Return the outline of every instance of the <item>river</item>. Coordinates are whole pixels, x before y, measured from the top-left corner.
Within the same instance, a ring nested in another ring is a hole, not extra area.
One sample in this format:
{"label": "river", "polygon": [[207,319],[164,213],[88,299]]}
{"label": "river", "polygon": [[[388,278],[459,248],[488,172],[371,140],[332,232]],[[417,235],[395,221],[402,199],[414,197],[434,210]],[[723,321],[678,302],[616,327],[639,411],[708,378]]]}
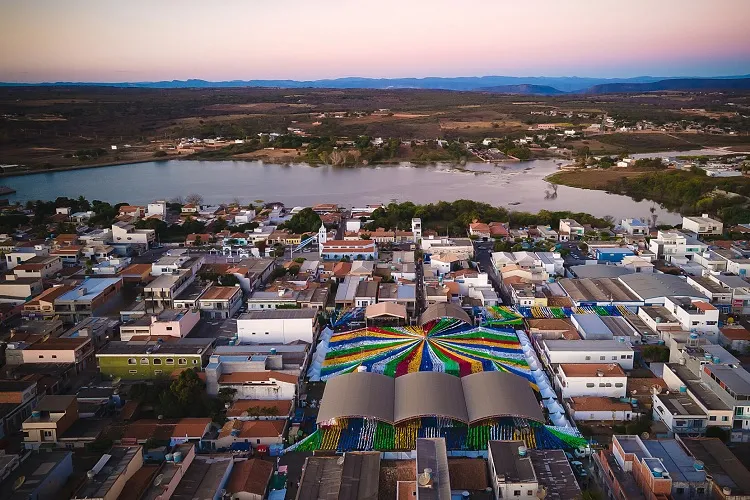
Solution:
{"label": "river", "polygon": [[649,218],[651,208],[655,207],[659,222],[676,223],[681,220],[679,216],[647,201],[637,202],[628,197],[599,191],[551,185],[543,179],[558,169],[554,160],[539,160],[503,164],[469,163],[462,167],[445,164],[418,166],[405,164],[347,168],[301,164],[280,165],[254,161],[212,161],[170,160],[8,177],[1,179],[0,183],[15,189],[18,193],[7,196],[11,202],[40,199],[52,200],[59,196],[76,197],[82,195],[90,200],[97,199],[114,203],[144,204],[157,199],[169,199],[194,193],[202,195],[206,203],[229,202],[236,198],[248,203],[254,200],[279,201],[292,206],[329,202],[349,206],[392,201],[422,203],[470,199],[521,211],[562,210],[590,213],[597,216],[611,215],[616,219],[632,217]]}

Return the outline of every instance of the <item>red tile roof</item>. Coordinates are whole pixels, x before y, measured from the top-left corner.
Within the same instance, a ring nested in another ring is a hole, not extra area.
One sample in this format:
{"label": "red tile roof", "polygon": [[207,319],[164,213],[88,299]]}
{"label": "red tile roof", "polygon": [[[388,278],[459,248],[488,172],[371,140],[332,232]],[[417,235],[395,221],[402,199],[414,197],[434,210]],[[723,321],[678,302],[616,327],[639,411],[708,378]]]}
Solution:
{"label": "red tile roof", "polygon": [[243,492],[258,495],[261,499],[265,493],[274,469],[273,463],[259,459],[250,459],[245,461],[236,462],[233,468],[226,487],[227,492],[231,494]]}

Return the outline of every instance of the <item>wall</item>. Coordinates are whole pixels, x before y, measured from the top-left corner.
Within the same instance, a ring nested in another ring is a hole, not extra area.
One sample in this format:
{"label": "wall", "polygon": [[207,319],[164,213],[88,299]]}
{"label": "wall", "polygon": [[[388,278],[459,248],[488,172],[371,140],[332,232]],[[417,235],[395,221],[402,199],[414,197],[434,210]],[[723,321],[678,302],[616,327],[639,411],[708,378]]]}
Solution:
{"label": "wall", "polygon": [[185,337],[193,329],[200,319],[200,315],[197,311],[187,310],[181,318],[177,321],[157,321],[151,324],[150,334],[153,336],[162,336]]}
{"label": "wall", "polygon": [[[625,370],[633,370],[633,360],[634,354],[632,350],[613,351],[603,352],[596,351],[592,352],[578,351],[554,351],[550,352],[545,349],[544,352],[550,364],[577,363],[617,363]],[[604,359],[600,358],[604,355]]]}
{"label": "wall", "polygon": [[240,343],[289,343],[296,340],[302,340],[309,343],[313,343],[313,324],[315,318],[273,319],[243,319],[239,318],[237,322],[238,335]]}
{"label": "wall", "polygon": [[588,396],[625,397],[626,391],[627,377],[578,377],[566,378],[558,371],[556,379],[557,384],[561,387],[562,396],[565,398],[573,396]]}
{"label": "wall", "polygon": [[[101,373],[108,376],[134,380],[143,379],[150,379],[170,376],[173,371],[188,368],[202,368],[202,356],[197,354],[181,355],[161,354],[157,355],[137,355],[97,356],[97,362]],[[149,360],[148,364],[141,364],[140,360],[144,357]],[[128,364],[130,358],[136,359],[136,364]],[[167,359],[173,360],[173,364],[167,364]],[[162,364],[154,364],[155,359],[159,360]],[[185,360],[185,364],[180,364],[180,359]]]}

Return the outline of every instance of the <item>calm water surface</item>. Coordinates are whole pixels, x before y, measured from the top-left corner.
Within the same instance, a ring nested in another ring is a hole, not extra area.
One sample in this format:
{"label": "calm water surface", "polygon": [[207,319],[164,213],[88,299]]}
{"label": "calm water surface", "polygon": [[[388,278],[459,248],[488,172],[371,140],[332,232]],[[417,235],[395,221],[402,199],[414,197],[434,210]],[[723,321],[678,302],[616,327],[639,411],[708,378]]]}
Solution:
{"label": "calm water surface", "polygon": [[554,159],[496,165],[481,163],[470,163],[463,167],[448,165],[414,166],[407,164],[349,168],[300,164],[279,165],[255,161],[205,161],[171,160],[1,178],[0,183],[16,189],[17,193],[9,196],[10,200],[53,199],[59,196],[76,197],[80,196],[116,203],[144,204],[156,199],[168,199],[193,193],[200,193],[207,203],[228,202],[237,197],[245,203],[258,199],[266,201],[281,201],[288,205],[309,205],[322,202],[332,202],[350,206],[372,203],[409,200],[418,203],[470,199],[521,211],[568,210],[618,218],[650,216],[650,208],[654,206],[661,222],[674,223],[680,220],[679,215],[666,211],[648,201],[637,202],[628,197],[598,191],[550,185],[543,178],[558,169]]}

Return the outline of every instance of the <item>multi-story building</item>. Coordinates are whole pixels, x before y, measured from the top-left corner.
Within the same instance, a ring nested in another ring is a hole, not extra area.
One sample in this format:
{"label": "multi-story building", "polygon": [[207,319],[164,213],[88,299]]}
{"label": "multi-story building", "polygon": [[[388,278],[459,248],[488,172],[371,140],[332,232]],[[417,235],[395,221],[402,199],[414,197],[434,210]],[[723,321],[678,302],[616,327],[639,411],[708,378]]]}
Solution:
{"label": "multi-story building", "polygon": [[648,224],[640,219],[634,218],[624,219],[621,222],[621,226],[625,232],[629,235],[634,236],[644,236],[648,234],[649,230]]}
{"label": "multi-story building", "polygon": [[237,332],[240,343],[258,343],[285,344],[299,340],[309,343],[313,343],[318,329],[316,309],[308,308],[301,309],[285,309],[253,310],[243,314],[237,319]]}
{"label": "multi-story building", "polygon": [[243,292],[239,285],[235,286],[210,286],[197,300],[201,315],[210,319],[224,319],[232,317],[238,312],[242,305]]}
{"label": "multi-story building", "polygon": [[59,256],[36,256],[16,265],[13,269],[13,273],[19,278],[25,278],[48,279],[53,277],[62,270],[63,266],[62,261]]}
{"label": "multi-story building", "polygon": [[559,222],[559,227],[558,234],[561,241],[568,241],[572,239],[579,239],[583,237],[585,232],[585,228],[575,220],[571,219],[561,219]]}
{"label": "multi-story building", "polygon": [[698,240],[694,236],[677,231],[664,231],[660,230],[657,234],[657,238],[649,240],[649,250],[655,254],[658,258],[663,258],[669,262],[681,262],[687,260],[691,260],[694,255],[703,253],[707,250],[708,246]]}
{"label": "multi-story building", "polygon": [[625,370],[633,370],[634,351],[630,344],[613,340],[542,340],[539,346],[543,359],[548,366],[563,364],[588,364],[617,363]]}
{"label": "multi-story building", "polygon": [[343,258],[347,258],[351,260],[372,260],[378,257],[376,241],[370,240],[355,240],[351,241],[343,240],[330,240],[320,244],[320,257],[325,260],[339,260]]}
{"label": "multi-story building", "polygon": [[682,228],[685,230],[701,235],[721,235],[723,232],[723,223],[717,219],[710,218],[708,214],[702,214],[702,217],[683,217]]}
{"label": "multi-story building", "polygon": [[626,393],[627,377],[620,365],[615,363],[604,364],[600,363],[565,363],[559,365],[555,373],[555,384],[560,390],[563,398],[579,396],[625,397]]}
{"label": "multi-story building", "polygon": [[672,313],[678,320],[682,328],[687,331],[704,333],[711,342],[717,342],[719,330],[718,324],[719,320],[719,310],[708,302],[695,300],[685,297],[666,297],[664,307]]}
{"label": "multi-story building", "polygon": [[160,338],[167,338],[172,337],[185,338],[200,320],[200,313],[195,309],[168,309],[160,312],[158,315],[145,315],[133,321],[120,325],[120,339],[123,341],[129,341],[135,336],[150,336]]}
{"label": "multi-story building", "polygon": [[73,289],[61,295],[54,300],[54,306],[55,314],[68,323],[74,323],[91,316],[100,315],[115,305],[120,298],[120,292],[123,282],[122,278],[88,278],[79,285]]}
{"label": "multi-story building", "polygon": [[78,403],[75,395],[45,395],[39,402],[28,418],[23,422],[22,427],[24,435],[24,445],[26,449],[37,449],[45,443],[57,445],[61,437],[78,419]]}
{"label": "multi-story building", "polygon": [[189,270],[184,269],[175,274],[164,274],[158,277],[144,287],[144,303],[147,311],[155,311],[173,308],[175,298],[177,297],[195,281],[195,275]]}
{"label": "multi-story building", "polygon": [[652,394],[653,420],[662,421],[671,433],[695,436],[703,435],[708,425],[708,415],[688,392],[667,391],[665,392]]}
{"label": "multi-story building", "polygon": [[201,369],[207,361],[214,339],[190,338],[183,338],[170,342],[146,341],[131,342],[115,341],[107,344],[96,355],[98,366],[101,373],[112,378],[117,377],[124,379],[153,379],[167,377],[175,372],[190,368]]}

